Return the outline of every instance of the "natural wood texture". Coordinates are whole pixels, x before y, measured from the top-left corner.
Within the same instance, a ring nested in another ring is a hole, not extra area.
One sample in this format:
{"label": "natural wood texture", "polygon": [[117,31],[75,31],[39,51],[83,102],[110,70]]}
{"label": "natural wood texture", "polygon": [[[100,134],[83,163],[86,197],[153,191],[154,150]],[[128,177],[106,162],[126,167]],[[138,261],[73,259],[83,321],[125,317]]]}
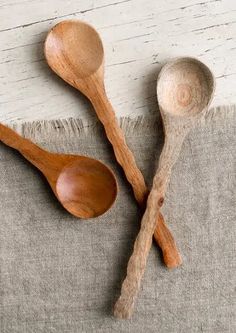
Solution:
{"label": "natural wood texture", "polygon": [[41,148],[29,140],[22,137],[12,130],[4,125],[0,124],[0,141],[9,146],[19,151],[25,158],[42,172],[46,178],[58,200],[59,200],[66,210],[77,217],[84,218],[96,217],[106,212],[111,207],[115,200],[117,195],[117,185],[115,177],[112,171],[102,163],[94,159],[82,156],[59,154],[51,153]]}
{"label": "natural wood texture", "polygon": [[175,268],[181,265],[182,263],[182,259],[179,253],[175,240],[167,227],[165,227],[164,219],[161,213],[159,211],[159,220],[158,218],[159,227],[156,227],[154,233],[154,238],[159,241],[158,242],[163,254],[163,260],[167,267],[170,268]]}
{"label": "natural wood texture", "polygon": [[[45,55],[48,63],[54,72],[75,88],[79,90],[90,100],[94,107],[98,117],[104,126],[107,137],[113,147],[116,158],[118,162],[122,167],[129,182],[133,189],[136,200],[142,207],[146,202],[148,191],[142,174],[137,166],[133,155],[126,143],[124,135],[119,126],[112,107],[106,95],[104,84],[104,54],[102,42],[97,32],[89,25],[81,21],[69,20],[57,24],[49,33],[45,42]],[[165,238],[165,234],[170,234],[162,218],[162,223],[157,223],[158,228],[166,229],[161,232],[155,234],[158,244],[165,247],[165,252],[170,251],[172,252],[164,257],[167,267],[176,267],[181,263],[181,259],[172,237]],[[170,257],[176,259],[168,263]]]}
{"label": "natural wood texture", "polygon": [[159,105],[164,124],[165,134],[165,142],[163,150],[161,154],[157,171],[153,181],[153,186],[147,201],[147,207],[141,223],[141,228],[134,245],[134,249],[128,264],[127,271],[127,275],[123,283],[121,291],[121,295],[115,306],[114,315],[119,318],[130,318],[132,314],[136,297],[139,290],[142,277],[144,273],[147,259],[152,242],[152,238],[156,225],[156,219],[163,203],[172,168],[178,158],[184,138],[195,124],[197,120],[208,107],[212,99],[215,85],[213,75],[207,67],[196,59],[190,58],[179,58],[164,66],[159,75],[157,86],[157,93]]}

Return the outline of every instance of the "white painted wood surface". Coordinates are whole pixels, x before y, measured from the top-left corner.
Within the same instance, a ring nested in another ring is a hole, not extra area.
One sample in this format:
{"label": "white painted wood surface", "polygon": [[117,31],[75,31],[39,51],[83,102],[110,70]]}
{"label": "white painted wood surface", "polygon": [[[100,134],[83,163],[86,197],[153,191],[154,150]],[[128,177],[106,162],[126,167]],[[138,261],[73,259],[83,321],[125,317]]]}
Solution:
{"label": "white painted wood surface", "polygon": [[156,80],[161,64],[173,57],[187,55],[197,57],[211,68],[217,79],[216,95],[212,105],[232,104],[236,102],[236,1],[230,0],[95,0],[0,0],[0,121],[4,122],[73,117],[81,117],[88,120],[95,115],[88,101],[51,72],[44,60],[43,49],[43,44],[47,31],[55,24],[63,19],[76,18],[84,20],[92,24],[99,32],[103,40],[106,54],[105,79],[108,95],[118,115],[136,115],[156,112],[157,108],[156,93]]}

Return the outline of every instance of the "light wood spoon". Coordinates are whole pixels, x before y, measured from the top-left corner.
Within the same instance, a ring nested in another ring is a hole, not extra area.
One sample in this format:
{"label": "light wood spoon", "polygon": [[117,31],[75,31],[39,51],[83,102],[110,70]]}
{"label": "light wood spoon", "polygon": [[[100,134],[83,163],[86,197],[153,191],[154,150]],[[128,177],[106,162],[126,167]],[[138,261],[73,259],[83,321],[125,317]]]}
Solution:
{"label": "light wood spoon", "polygon": [[[132,187],[137,201],[142,207],[146,202],[148,191],[142,174],[137,166],[133,155],[126,143],[124,135],[119,125],[112,107],[106,95],[104,84],[104,52],[102,42],[98,34],[95,29],[86,23],[75,20],[67,20],[58,24],[49,32],[45,42],[45,56],[49,65],[55,73],[72,86],[81,91],[90,100],[94,107],[98,117],[104,126],[106,134],[113,147],[116,158],[118,162],[122,167],[128,180]],[[154,236],[162,249],[165,263],[169,267],[177,267],[182,261],[173,237],[164,222],[163,217],[159,214],[158,227]]]}
{"label": "light wood spoon", "polygon": [[22,137],[11,129],[1,124],[0,125],[0,141],[9,146],[17,150],[31,163],[43,173],[57,198],[65,209],[76,217],[87,218],[96,217],[104,213],[111,207],[115,200],[117,195],[117,183],[113,172],[106,166],[97,160],[82,156],[70,155],[51,153],[41,148],[29,140]]}
{"label": "light wood spoon", "polygon": [[157,94],[160,110],[163,120],[165,132],[165,144],[159,160],[159,165],[153,181],[153,186],[147,201],[147,207],[141,223],[141,228],[134,245],[134,249],[128,264],[127,271],[127,275],[123,283],[121,291],[121,295],[115,306],[114,315],[119,318],[130,318],[133,311],[135,300],[137,296],[151,246],[152,238],[156,225],[156,219],[163,204],[165,195],[173,166],[177,160],[185,137],[203,113],[208,107],[213,97],[215,82],[213,75],[206,65],[195,59],[191,58],[180,58],[171,62],[164,66],[159,75],[157,85]]}

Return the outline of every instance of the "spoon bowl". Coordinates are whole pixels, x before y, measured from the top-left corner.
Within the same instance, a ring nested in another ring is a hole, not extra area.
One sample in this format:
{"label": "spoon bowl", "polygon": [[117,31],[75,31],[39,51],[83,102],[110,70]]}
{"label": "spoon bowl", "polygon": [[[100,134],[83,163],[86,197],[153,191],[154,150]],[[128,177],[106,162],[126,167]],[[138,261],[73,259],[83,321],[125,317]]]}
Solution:
{"label": "spoon bowl", "polygon": [[71,85],[78,89],[79,88],[86,96],[87,94],[85,80],[96,74],[99,70],[103,72],[104,51],[102,42],[98,33],[93,27],[83,21],[73,20],[66,20],[54,26],[48,34],[45,41],[44,50],[45,56],[50,67],[63,79]]}
{"label": "spoon bowl", "polygon": [[196,59],[187,57],[185,58],[180,58],[172,61],[163,67],[159,75],[157,89],[158,102],[161,110],[166,113],[176,116],[193,116],[201,112],[207,108],[211,101],[214,89],[214,79],[211,72],[207,66]]}
{"label": "spoon bowl", "polygon": [[56,195],[66,210],[77,217],[85,218],[96,217],[101,215],[107,211],[112,205],[117,195],[117,185],[115,177],[112,171],[107,166],[100,162],[91,158],[75,156],[74,161],[69,163],[63,168],[58,177],[55,189]]}

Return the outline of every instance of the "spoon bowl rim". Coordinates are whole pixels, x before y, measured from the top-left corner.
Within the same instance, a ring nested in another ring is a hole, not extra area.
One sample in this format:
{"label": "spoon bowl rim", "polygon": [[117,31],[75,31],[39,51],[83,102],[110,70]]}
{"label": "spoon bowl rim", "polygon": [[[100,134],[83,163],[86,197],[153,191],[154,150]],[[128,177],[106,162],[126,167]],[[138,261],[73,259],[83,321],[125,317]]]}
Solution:
{"label": "spoon bowl rim", "polygon": [[[53,187],[54,192],[58,200],[61,204],[66,210],[68,212],[72,215],[78,218],[86,219],[99,217],[100,216],[106,213],[114,204],[117,198],[119,188],[118,186],[118,182],[114,172],[108,165],[99,160],[87,156],[68,154],[63,154],[64,156],[68,156],[74,159],[65,164],[63,168],[62,167],[58,175],[55,183]],[[88,160],[93,161],[99,164],[109,173],[112,178],[114,182],[114,188],[113,186],[114,191],[113,196],[109,205],[107,205],[106,209],[101,211],[101,213],[94,215],[94,214],[90,216],[89,217],[81,214],[75,213],[68,209],[68,206],[64,204],[60,194],[58,192],[58,182],[60,178],[60,176],[74,164],[78,161],[78,163],[81,159],[85,159]]]}
{"label": "spoon bowl rim", "polygon": [[[64,79],[64,75],[61,75],[62,71],[58,70],[58,66],[55,66],[55,62],[50,62],[50,56],[47,51],[48,51],[47,46],[48,48],[49,39],[54,30],[59,26],[66,24],[78,25],[83,25],[89,27],[93,32],[96,36],[100,43],[102,53],[101,55],[101,59],[100,64],[95,71],[87,75],[83,74],[80,78],[78,76],[78,79],[83,80],[93,75],[104,65],[104,61],[105,55],[103,43],[100,35],[98,31],[91,24],[86,22],[86,21],[79,19],[67,19],[62,21],[61,21],[56,24],[48,31],[44,42],[44,46],[43,49],[45,58],[49,67],[59,76],[63,79]],[[70,82],[67,83],[71,84]]]}
{"label": "spoon bowl rim", "polygon": [[[209,67],[198,59],[194,57],[186,56],[182,57],[177,57],[173,58],[165,64],[164,65],[161,69],[158,75],[157,82],[157,87],[156,87],[158,103],[159,107],[161,113],[168,114],[174,117],[183,118],[189,118],[194,117],[200,114],[201,114],[208,108],[212,101],[214,96],[216,84],[215,77],[213,73]],[[209,92],[208,96],[209,96],[207,104],[200,110],[194,114],[189,115],[185,114],[182,115],[178,114],[174,114],[163,108],[159,101],[160,100],[159,96],[160,96],[158,88],[161,79],[164,72],[165,72],[174,65],[179,63],[184,62],[185,62],[194,63],[198,65],[203,69],[202,71],[206,77],[206,73],[207,73],[209,78],[210,78],[210,84],[208,88]]]}

